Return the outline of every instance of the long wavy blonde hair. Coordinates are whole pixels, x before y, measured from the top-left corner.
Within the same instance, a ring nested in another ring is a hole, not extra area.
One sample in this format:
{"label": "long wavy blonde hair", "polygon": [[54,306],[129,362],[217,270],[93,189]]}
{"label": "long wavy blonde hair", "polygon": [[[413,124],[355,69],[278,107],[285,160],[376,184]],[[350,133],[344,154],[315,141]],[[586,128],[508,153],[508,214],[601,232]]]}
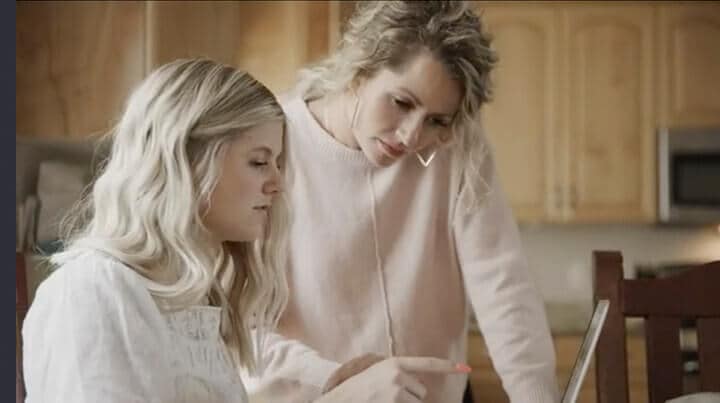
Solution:
{"label": "long wavy blonde hair", "polygon": [[[51,263],[58,266],[89,249],[103,252],[117,259],[141,274],[146,280],[147,288],[162,309],[181,309],[204,302],[222,308],[221,332],[237,368],[255,372],[260,364],[251,332],[259,332],[255,342],[261,343],[266,331],[274,327],[287,300],[287,287],[284,271],[284,227],[287,221],[286,201],[279,197],[273,205],[264,237],[253,242],[221,243],[213,239],[203,222],[211,194],[218,180],[222,161],[230,142],[254,126],[275,121],[284,122],[284,114],[276,99],[268,89],[246,72],[206,59],[183,59],[165,65],[152,72],[131,95],[121,119],[108,136],[112,144],[110,153],[87,195],[65,221],[64,250],[52,256]],[[158,277],[166,276],[168,269],[172,274],[172,281],[157,281]]]}
{"label": "long wavy blonde hair", "polygon": [[488,189],[484,164],[487,152],[479,118],[479,109],[492,95],[490,72],[498,60],[491,46],[491,38],[484,30],[480,19],[467,1],[359,1],[355,11],[348,21],[337,49],[327,59],[300,71],[299,89],[306,100],[344,90],[373,75],[385,67],[397,71],[422,50],[427,50],[443,64],[454,79],[460,83],[463,90],[460,110],[452,126],[454,135],[453,150],[458,157],[457,174],[467,186],[465,194],[465,206],[471,208],[479,203]]}

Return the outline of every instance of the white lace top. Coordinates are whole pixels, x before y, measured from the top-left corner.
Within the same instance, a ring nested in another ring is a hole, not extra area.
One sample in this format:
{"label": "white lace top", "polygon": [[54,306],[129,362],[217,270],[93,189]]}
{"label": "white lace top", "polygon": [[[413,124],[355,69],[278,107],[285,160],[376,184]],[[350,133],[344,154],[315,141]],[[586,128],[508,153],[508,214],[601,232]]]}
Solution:
{"label": "white lace top", "polygon": [[129,403],[137,402],[170,403],[245,403],[249,400],[239,376],[232,366],[219,332],[220,307],[196,306],[182,311],[161,312],[146,289],[141,276],[115,260],[102,254],[91,252],[60,267],[40,285],[23,326],[24,373],[27,392],[26,402]]}

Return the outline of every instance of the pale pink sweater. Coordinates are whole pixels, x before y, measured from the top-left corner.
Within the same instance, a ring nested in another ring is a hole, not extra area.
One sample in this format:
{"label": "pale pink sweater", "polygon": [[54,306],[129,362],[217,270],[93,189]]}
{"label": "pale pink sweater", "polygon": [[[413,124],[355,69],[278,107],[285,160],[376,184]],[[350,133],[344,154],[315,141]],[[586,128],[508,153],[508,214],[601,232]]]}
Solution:
{"label": "pale pink sweater", "polygon": [[[470,302],[475,313],[495,367],[512,402],[557,402],[558,398],[554,352],[543,303],[531,279],[514,221],[494,175],[490,158],[484,166],[492,189],[482,207],[470,215],[463,215],[457,205],[461,182],[451,174],[451,153],[447,150],[440,151],[427,169],[411,156],[385,168],[374,168],[361,151],[351,149],[337,142],[317,123],[300,97],[288,94],[281,100],[288,118],[287,139],[288,176],[286,186],[292,213],[289,237],[289,282],[291,293],[289,305],[266,351],[269,362],[263,377],[246,381],[252,401],[311,401],[332,371],[342,362],[368,352],[389,356],[434,356],[465,363]],[[427,402],[461,402],[467,377],[428,375],[420,377],[428,388]]]}

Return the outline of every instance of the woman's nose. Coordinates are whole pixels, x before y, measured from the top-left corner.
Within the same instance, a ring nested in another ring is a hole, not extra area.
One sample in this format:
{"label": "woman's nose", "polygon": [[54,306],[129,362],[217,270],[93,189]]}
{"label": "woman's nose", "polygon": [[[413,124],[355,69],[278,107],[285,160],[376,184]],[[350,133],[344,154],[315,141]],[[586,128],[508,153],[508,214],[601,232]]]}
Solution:
{"label": "woman's nose", "polygon": [[407,149],[413,151],[419,148],[423,126],[423,118],[419,113],[416,116],[410,117],[406,120],[398,132],[400,140]]}
{"label": "woman's nose", "polygon": [[266,183],[264,189],[264,193],[271,195],[281,192],[281,187],[276,184],[278,183],[269,182],[271,183]]}
{"label": "woman's nose", "polygon": [[279,170],[275,169],[273,174],[271,178],[263,184],[263,192],[267,194],[272,195],[279,193],[283,191],[283,178],[282,174]]}

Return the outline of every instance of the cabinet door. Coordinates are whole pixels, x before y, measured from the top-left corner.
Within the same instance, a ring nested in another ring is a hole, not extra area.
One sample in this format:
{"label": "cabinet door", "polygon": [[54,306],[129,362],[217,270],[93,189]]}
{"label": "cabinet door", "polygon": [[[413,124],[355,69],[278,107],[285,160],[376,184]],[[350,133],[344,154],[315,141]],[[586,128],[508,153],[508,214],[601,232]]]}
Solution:
{"label": "cabinet door", "polygon": [[499,176],[517,219],[524,222],[551,221],[558,216],[560,199],[554,183],[557,155],[556,135],[557,131],[558,79],[558,38],[556,12],[545,4],[511,3],[484,3],[479,8],[483,15],[483,19],[494,39],[493,45],[497,52],[499,61],[492,75],[494,86],[493,100],[483,107],[482,115],[487,133],[495,153]]}
{"label": "cabinet door", "polygon": [[720,125],[720,3],[716,2],[686,3],[681,4],[673,3],[662,3],[658,5],[659,11],[658,47],[659,51],[658,63],[660,75],[658,86],[660,90],[660,125],[664,127],[696,127]]}
{"label": "cabinet door", "polygon": [[568,74],[566,106],[568,169],[566,174],[568,203],[567,220],[574,222],[652,221],[654,217],[654,170],[653,135],[654,131],[653,90],[653,9],[651,5],[618,4],[600,5],[568,5],[564,10],[564,42],[568,47],[565,53]]}
{"label": "cabinet door", "polygon": [[147,3],[147,25],[148,29],[146,69],[148,73],[159,66],[180,58],[203,56],[225,63],[235,63],[242,36],[241,25],[241,4],[228,2],[162,1],[152,1]]}
{"label": "cabinet door", "polygon": [[205,56],[237,66],[249,72],[276,93],[289,89],[295,82],[298,69],[309,62],[317,60],[328,54],[328,39],[329,7],[327,2],[300,1],[256,2],[211,2],[153,1],[148,4],[148,24],[150,34],[148,40],[148,59],[149,69],[181,57]]}
{"label": "cabinet door", "polygon": [[16,12],[16,132],[18,136],[49,137],[80,137],[106,132],[119,116],[128,93],[143,79],[144,35],[144,4],[136,2],[18,2]]}

